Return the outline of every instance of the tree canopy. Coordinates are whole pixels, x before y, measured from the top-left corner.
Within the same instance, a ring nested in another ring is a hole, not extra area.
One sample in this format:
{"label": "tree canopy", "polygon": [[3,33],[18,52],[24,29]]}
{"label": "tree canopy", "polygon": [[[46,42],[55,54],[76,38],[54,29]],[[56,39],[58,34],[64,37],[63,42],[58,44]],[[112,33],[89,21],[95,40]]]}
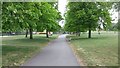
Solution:
{"label": "tree canopy", "polygon": [[58,21],[61,17],[60,14],[54,5],[55,4],[57,3],[40,2],[3,2],[2,7],[3,5],[2,10],[2,27],[3,31],[7,32],[12,31],[28,30],[30,31],[30,39],[34,38],[32,36],[33,29],[34,30],[41,31],[45,30],[50,31],[55,31],[59,29],[57,28],[61,28],[60,27],[58,23]]}
{"label": "tree canopy", "polygon": [[109,26],[111,22],[111,18],[109,13],[109,9],[111,9],[113,3],[93,2],[69,2],[67,6],[67,12],[65,16],[66,16],[65,20],[66,18],[65,30],[69,31],[70,32],[80,32],[89,31],[88,37],[91,38],[91,30],[96,30],[96,29],[99,25],[98,21],[100,20],[104,27],[104,28],[108,28],[106,27]]}

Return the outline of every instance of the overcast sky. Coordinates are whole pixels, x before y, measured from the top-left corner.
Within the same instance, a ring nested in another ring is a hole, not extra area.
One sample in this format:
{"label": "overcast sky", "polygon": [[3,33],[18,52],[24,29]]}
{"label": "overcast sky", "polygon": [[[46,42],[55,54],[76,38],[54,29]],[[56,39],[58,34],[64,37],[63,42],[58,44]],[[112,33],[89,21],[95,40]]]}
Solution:
{"label": "overcast sky", "polygon": [[63,17],[66,10],[67,0],[58,0],[58,9],[61,13]]}

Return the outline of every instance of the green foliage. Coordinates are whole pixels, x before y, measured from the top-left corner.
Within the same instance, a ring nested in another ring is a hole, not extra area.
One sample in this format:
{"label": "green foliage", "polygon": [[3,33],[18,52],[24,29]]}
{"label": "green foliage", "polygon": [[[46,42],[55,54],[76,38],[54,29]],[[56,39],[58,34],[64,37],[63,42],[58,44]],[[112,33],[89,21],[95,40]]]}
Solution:
{"label": "green foliage", "polygon": [[0,3],[0,33],[2,30],[2,26],[1,22],[2,18],[2,3]]}
{"label": "green foliage", "polygon": [[66,15],[65,14],[66,19],[65,30],[71,32],[83,32],[89,30],[95,30],[98,26],[99,25],[98,21],[100,20],[104,20],[105,21],[101,23],[104,25],[104,28],[108,28],[106,27],[109,26],[111,22],[111,20],[110,15],[108,10],[111,9],[113,3],[109,3],[97,2],[69,2],[68,7],[67,5],[68,9]]}
{"label": "green foliage", "polygon": [[58,30],[56,29],[58,26],[57,20],[60,18],[58,17],[60,17],[58,12],[55,8],[51,8],[54,7],[47,3],[42,3],[41,12],[42,12],[42,16],[40,18],[40,22],[41,22],[43,27],[45,28],[43,29],[46,29],[50,31]]}
{"label": "green foliage", "polygon": [[3,31],[8,32],[14,31],[12,32],[19,31],[29,29],[40,31],[46,30],[46,29],[51,31],[55,31],[59,28],[59,24],[56,22],[59,21],[61,18],[60,13],[58,11],[54,6],[54,4],[56,4],[56,2],[54,3],[53,1],[53,3],[43,2],[3,2],[2,13],[3,11],[2,16],[2,27]]}
{"label": "green foliage", "polygon": [[118,24],[120,23],[112,23],[111,26],[110,26],[107,28],[111,31],[118,31],[119,27]]}

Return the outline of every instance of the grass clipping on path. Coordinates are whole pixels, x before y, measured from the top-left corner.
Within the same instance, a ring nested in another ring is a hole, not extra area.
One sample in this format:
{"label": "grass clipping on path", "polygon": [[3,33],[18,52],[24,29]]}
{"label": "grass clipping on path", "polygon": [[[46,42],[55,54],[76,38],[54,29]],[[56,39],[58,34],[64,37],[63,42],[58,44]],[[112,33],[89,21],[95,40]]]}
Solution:
{"label": "grass clipping on path", "polygon": [[92,33],[92,38],[90,39],[88,39],[86,34],[82,34],[81,37],[76,36],[78,37],[74,36],[76,35],[70,35],[66,38],[70,38],[71,36],[72,40],[70,42],[71,45],[76,52],[76,54],[78,57],[78,58],[82,59],[83,64],[87,65],[88,66],[118,66],[118,38],[117,33],[113,34],[115,33],[103,32],[105,33],[101,33],[99,36],[97,33]]}
{"label": "grass clipping on path", "polygon": [[27,60],[35,55],[36,55],[36,53],[40,52],[42,48],[46,46],[48,43],[48,42],[53,40],[57,38],[58,35],[53,35],[52,37],[48,38],[47,38],[43,35],[37,35],[33,37],[35,38],[31,40],[31,39],[26,38],[25,39],[23,35],[18,36],[20,35],[16,36],[14,36],[4,37],[2,39],[2,66],[18,66],[22,64]]}

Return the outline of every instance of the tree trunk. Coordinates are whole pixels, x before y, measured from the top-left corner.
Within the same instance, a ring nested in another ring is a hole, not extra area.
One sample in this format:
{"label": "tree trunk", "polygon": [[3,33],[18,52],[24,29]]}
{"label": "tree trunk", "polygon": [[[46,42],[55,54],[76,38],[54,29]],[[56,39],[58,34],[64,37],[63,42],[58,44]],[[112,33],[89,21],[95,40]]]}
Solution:
{"label": "tree trunk", "polygon": [[30,39],[33,39],[33,32],[32,28],[29,29],[30,33]]}
{"label": "tree trunk", "polygon": [[100,30],[98,30],[98,34],[100,34]]}
{"label": "tree trunk", "polygon": [[46,32],[46,37],[49,38],[48,31],[47,29]]}
{"label": "tree trunk", "polygon": [[26,36],[25,36],[27,39],[28,35],[28,30],[26,28]]}
{"label": "tree trunk", "polygon": [[91,24],[89,24],[89,29],[88,38],[91,38]]}
{"label": "tree trunk", "polygon": [[76,37],[77,35],[77,30],[76,32]]}
{"label": "tree trunk", "polygon": [[88,38],[91,38],[91,29],[89,27],[89,33]]}
{"label": "tree trunk", "polygon": [[79,31],[78,36],[80,36],[81,32],[80,33]]}

